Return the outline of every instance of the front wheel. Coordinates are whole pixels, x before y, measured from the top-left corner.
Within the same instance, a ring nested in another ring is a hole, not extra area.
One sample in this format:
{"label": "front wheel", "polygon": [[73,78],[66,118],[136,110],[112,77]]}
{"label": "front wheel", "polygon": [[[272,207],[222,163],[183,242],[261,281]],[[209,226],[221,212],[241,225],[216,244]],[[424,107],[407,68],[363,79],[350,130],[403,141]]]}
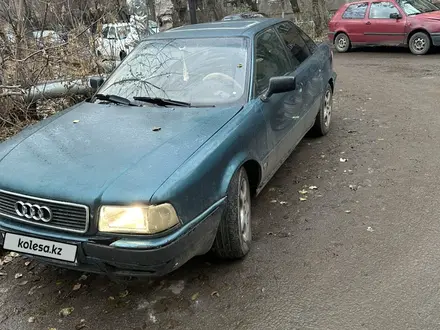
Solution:
{"label": "front wheel", "polygon": [[251,224],[251,197],[249,181],[246,171],[242,166],[234,175],[229,185],[225,209],[223,212],[222,217],[214,243],[212,250],[215,255],[224,259],[240,259],[247,255],[250,249],[252,237]]}
{"label": "front wheel", "polygon": [[418,32],[411,36],[411,37],[409,41],[409,47],[411,52],[416,55],[425,55],[429,50],[431,46],[431,42],[430,38],[426,33],[422,32]]}

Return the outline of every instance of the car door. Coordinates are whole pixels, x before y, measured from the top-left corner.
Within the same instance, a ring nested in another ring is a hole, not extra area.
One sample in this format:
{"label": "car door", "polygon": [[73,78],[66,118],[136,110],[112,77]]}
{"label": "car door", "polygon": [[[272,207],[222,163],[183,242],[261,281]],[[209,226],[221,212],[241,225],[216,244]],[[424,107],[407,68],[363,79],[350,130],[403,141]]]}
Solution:
{"label": "car door", "polygon": [[[406,16],[404,14],[392,1],[377,1],[371,3],[369,9],[368,18],[365,24],[365,28],[364,33],[368,44],[381,45],[399,45],[404,43],[405,35]],[[398,19],[394,18],[390,18],[390,14],[398,14],[401,18]]]}
{"label": "car door", "polygon": [[[267,167],[266,171],[270,177],[285,160],[301,138],[301,130],[298,130],[301,120],[300,116],[301,112],[304,92],[300,86],[294,91],[272,95],[269,99],[264,102],[260,99],[269,86],[270,77],[283,76],[287,75],[292,76],[296,75],[295,67],[299,66],[292,62],[282,41],[273,27],[271,27],[258,34],[255,38],[253,59],[254,73],[253,96],[258,99],[258,104],[261,108],[267,124],[267,134],[268,144],[272,149],[266,161]],[[301,86],[301,79],[296,83]]]}
{"label": "car door", "polygon": [[353,44],[361,44],[366,42],[365,37],[364,31],[366,15],[368,6],[368,2],[363,2],[349,5],[343,14],[342,13],[341,19],[335,22],[334,31],[343,31],[348,35],[350,39]]}
{"label": "car door", "polygon": [[316,44],[299,28],[291,22],[283,22],[277,26],[277,30],[284,42],[294,64],[295,75],[299,89],[305,92],[300,94],[302,99],[302,106],[299,115],[301,119],[301,130],[305,133],[310,127],[315,117],[319,110],[323,92],[325,86],[323,76],[323,66],[324,62],[319,58],[313,58],[312,56],[317,49]]}

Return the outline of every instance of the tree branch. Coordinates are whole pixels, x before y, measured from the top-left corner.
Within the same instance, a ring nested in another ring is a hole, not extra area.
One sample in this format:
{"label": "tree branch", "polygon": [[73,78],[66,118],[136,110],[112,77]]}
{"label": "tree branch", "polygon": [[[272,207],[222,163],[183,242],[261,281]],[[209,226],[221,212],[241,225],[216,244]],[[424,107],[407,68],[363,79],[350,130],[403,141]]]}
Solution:
{"label": "tree branch", "polygon": [[[39,50],[34,52],[22,59],[16,59],[13,61],[18,62],[24,62],[33,57],[37,55],[45,52],[48,50],[57,49],[67,45],[71,42],[69,41],[56,45],[45,48]],[[98,19],[81,32],[74,37],[77,38],[81,36],[94,24],[100,20]]]}

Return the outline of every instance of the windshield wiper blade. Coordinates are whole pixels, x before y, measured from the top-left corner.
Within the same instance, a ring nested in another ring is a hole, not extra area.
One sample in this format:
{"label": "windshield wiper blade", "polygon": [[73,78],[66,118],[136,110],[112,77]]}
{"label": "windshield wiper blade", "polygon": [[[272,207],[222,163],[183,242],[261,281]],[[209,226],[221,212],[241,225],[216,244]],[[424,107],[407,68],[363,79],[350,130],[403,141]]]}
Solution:
{"label": "windshield wiper blade", "polygon": [[154,104],[161,106],[172,105],[186,107],[191,107],[191,103],[180,101],[169,99],[160,98],[152,97],[138,96],[140,97],[133,97],[133,99],[137,101],[146,102]]}
{"label": "windshield wiper blade", "polygon": [[103,100],[111,102],[116,104],[120,104],[132,106],[137,106],[137,105],[133,103],[128,99],[117,95],[111,94],[97,94],[96,93],[95,98],[99,100]]}

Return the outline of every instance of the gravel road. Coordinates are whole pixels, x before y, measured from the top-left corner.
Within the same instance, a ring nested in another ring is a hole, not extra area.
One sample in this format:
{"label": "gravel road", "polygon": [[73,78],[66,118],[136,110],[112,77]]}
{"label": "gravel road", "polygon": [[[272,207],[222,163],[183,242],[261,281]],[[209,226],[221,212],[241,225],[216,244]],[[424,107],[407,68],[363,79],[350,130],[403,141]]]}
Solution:
{"label": "gravel road", "polygon": [[[362,50],[335,56],[335,66],[338,74],[332,132],[324,139],[305,139],[253,204],[255,243],[252,252],[242,263],[219,263],[204,257],[195,259],[172,275],[151,281],[124,283],[115,283],[104,277],[61,270],[16,257],[0,268],[0,329],[14,330],[41,329],[234,329],[440,329],[440,211],[438,200],[440,193],[440,143],[436,140],[440,132],[440,53],[417,57],[404,50],[382,50]],[[307,201],[299,201],[303,187],[307,187]]]}

